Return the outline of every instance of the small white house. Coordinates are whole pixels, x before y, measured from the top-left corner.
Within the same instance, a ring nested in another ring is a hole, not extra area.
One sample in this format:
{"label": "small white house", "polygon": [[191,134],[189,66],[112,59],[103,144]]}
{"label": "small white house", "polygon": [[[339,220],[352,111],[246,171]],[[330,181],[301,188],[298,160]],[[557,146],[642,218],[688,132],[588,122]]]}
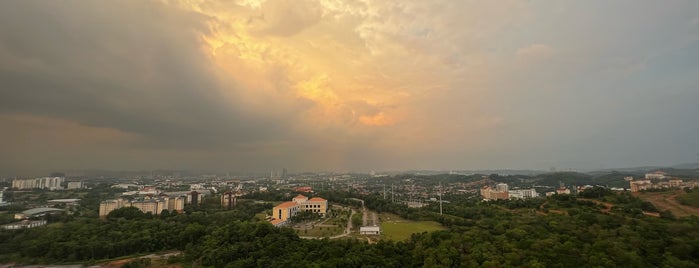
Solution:
{"label": "small white house", "polygon": [[360,234],[369,235],[380,235],[381,231],[379,226],[363,226],[361,227],[360,228]]}

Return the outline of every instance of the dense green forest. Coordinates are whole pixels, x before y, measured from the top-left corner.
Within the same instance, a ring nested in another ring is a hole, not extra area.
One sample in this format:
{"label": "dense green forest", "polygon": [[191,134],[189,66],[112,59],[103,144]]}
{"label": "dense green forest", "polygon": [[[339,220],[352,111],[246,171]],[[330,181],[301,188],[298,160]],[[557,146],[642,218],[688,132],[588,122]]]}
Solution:
{"label": "dense green forest", "polygon": [[[0,263],[14,262],[29,263],[95,263],[99,260],[133,254],[180,249],[185,254],[172,260],[194,266],[231,267],[502,267],[659,267],[696,267],[699,259],[699,218],[648,217],[639,212],[655,208],[627,194],[616,194],[598,188],[583,199],[570,196],[556,196],[551,198],[513,201],[452,203],[444,208],[448,215],[441,216],[430,208],[419,210],[388,203],[377,196],[364,196],[366,205],[377,210],[394,212],[408,217],[433,219],[443,223],[449,230],[418,234],[403,242],[383,241],[373,244],[353,239],[329,240],[302,240],[291,228],[276,228],[265,222],[254,220],[254,213],[268,209],[268,205],[244,202],[231,211],[216,211],[205,209],[188,209],[187,213],[152,216],[130,208],[116,210],[105,220],[84,218],[68,219],[45,227],[14,231],[0,230]],[[354,203],[352,193],[335,193],[337,200]],[[615,208],[603,213],[601,205],[590,200],[615,203]]]}

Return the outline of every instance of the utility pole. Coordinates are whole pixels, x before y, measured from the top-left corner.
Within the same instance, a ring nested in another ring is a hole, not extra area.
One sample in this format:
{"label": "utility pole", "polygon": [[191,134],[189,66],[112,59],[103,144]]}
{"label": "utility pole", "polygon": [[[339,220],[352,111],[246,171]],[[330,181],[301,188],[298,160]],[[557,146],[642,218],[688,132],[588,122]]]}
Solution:
{"label": "utility pole", "polygon": [[386,197],[386,187],[385,186],[387,185],[383,184],[383,198],[385,201]]}
{"label": "utility pole", "polygon": [[440,181],[439,186],[439,198],[440,212],[440,216],[443,215],[442,206],[442,186]]}
{"label": "utility pole", "polygon": [[395,203],[395,200],[394,187],[392,183],[391,187],[391,191],[392,197],[391,202],[394,203]]}

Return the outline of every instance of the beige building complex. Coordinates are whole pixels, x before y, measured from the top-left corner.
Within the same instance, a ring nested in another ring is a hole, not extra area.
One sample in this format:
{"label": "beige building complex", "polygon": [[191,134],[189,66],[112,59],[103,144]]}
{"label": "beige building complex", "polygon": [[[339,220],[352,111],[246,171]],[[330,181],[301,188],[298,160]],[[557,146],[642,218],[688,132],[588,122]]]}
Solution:
{"label": "beige building complex", "polygon": [[288,202],[285,202],[274,207],[272,211],[272,216],[273,220],[271,222],[273,225],[278,226],[284,225],[288,219],[294,216],[301,211],[308,211],[325,216],[328,208],[328,201],[319,197],[308,199],[308,197],[302,195],[298,195]]}
{"label": "beige building complex", "polygon": [[187,199],[185,196],[180,196],[172,198],[166,195],[161,195],[157,197],[149,195],[135,200],[129,200],[121,198],[113,200],[108,200],[100,202],[99,215],[101,217],[105,217],[112,211],[124,207],[135,207],[145,213],[150,213],[154,215],[158,215],[165,210],[182,212]]}

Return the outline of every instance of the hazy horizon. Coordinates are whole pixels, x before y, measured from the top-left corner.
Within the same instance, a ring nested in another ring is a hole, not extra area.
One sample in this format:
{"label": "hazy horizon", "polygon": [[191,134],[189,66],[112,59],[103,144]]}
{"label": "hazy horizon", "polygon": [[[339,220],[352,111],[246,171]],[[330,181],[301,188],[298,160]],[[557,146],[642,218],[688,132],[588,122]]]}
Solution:
{"label": "hazy horizon", "polygon": [[426,1],[330,0],[148,1],[0,1],[0,174],[40,174],[49,171],[97,169],[106,170],[150,170],[157,169],[259,172],[272,170],[315,171],[536,169],[587,170],[644,166],[663,166],[698,162],[699,144],[699,1]]}

